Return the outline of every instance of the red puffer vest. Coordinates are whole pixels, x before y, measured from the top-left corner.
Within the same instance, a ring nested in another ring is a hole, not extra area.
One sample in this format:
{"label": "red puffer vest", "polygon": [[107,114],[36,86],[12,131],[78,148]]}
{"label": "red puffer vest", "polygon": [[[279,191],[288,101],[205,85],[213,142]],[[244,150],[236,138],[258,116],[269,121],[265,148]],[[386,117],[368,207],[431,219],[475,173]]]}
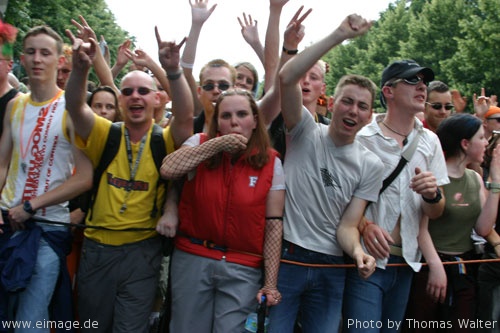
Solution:
{"label": "red puffer vest", "polygon": [[[179,223],[180,236],[175,239],[177,248],[189,253],[218,260],[224,259],[228,262],[236,263],[252,267],[261,267],[265,229],[266,204],[267,196],[272,184],[275,159],[277,152],[269,150],[269,162],[261,169],[255,169],[250,166],[241,158],[232,166],[229,154],[224,154],[221,165],[215,169],[207,169],[206,163],[202,163],[197,167],[195,177],[185,182],[182,192],[179,208]],[[210,248],[198,243],[208,241],[216,247]],[[202,142],[206,139],[202,137]]]}

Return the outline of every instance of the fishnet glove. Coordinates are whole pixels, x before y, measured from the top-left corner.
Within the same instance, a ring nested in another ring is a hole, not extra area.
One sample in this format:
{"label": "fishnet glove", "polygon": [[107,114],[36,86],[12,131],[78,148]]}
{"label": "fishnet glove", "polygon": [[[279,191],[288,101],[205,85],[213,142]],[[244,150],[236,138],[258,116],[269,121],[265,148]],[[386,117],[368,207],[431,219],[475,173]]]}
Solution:
{"label": "fishnet glove", "polygon": [[283,228],[283,223],[281,219],[268,219],[266,222],[264,246],[263,252],[264,260],[264,268],[265,280],[264,287],[260,289],[257,297],[260,301],[260,296],[264,294],[267,298],[267,305],[270,306],[277,305],[281,300],[281,295],[276,286],[277,286],[278,274],[280,262]]}
{"label": "fishnet glove", "polygon": [[229,134],[223,136],[217,137],[205,142],[199,146],[193,147],[185,147],[167,155],[163,161],[160,171],[163,178],[168,179],[175,179],[183,176],[197,167],[202,162],[223,151],[233,154],[246,149],[247,138],[238,134]]}

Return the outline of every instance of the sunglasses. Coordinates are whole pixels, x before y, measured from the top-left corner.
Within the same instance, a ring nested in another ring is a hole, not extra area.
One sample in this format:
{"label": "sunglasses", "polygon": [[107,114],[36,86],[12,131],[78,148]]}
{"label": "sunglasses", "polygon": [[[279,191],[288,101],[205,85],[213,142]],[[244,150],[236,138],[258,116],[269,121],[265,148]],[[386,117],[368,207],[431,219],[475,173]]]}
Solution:
{"label": "sunglasses", "polygon": [[123,88],[121,91],[122,95],[126,96],[130,96],[133,94],[136,89],[141,96],[148,95],[151,91],[155,91],[154,90],[146,87],[142,87],[134,88],[126,87],[128,88]]}
{"label": "sunglasses", "polygon": [[211,91],[217,86],[219,90],[224,91],[225,91],[229,89],[231,85],[227,82],[223,81],[219,81],[218,83],[207,83],[202,86],[202,89],[205,91]]}
{"label": "sunglasses", "polygon": [[[500,117],[498,118],[487,118],[487,120],[496,120],[499,124],[500,122]],[[494,132],[496,132],[495,130]],[[496,134],[498,134],[497,132]]]}
{"label": "sunglasses", "polygon": [[426,104],[431,106],[432,108],[436,110],[441,110],[444,106],[445,110],[449,111],[453,109],[454,107],[454,105],[450,103],[446,104],[438,103],[432,103],[426,102]]}
{"label": "sunglasses", "polygon": [[428,82],[423,80],[425,79],[417,75],[416,75],[408,78],[403,78],[397,79],[391,82],[389,82],[385,85],[387,86],[391,86],[397,83],[402,82],[403,82],[409,85],[416,85],[420,82],[423,81],[426,86]]}

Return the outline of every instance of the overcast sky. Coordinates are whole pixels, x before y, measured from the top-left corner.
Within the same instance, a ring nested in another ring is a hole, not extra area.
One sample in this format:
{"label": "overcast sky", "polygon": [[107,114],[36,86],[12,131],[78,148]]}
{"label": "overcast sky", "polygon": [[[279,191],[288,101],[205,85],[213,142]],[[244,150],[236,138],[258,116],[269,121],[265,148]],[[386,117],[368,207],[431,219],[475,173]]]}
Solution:
{"label": "overcast sky", "polygon": [[[216,9],[204,25],[198,46],[194,71],[196,78],[202,65],[215,58],[221,58],[232,64],[242,61],[248,61],[255,65],[259,72],[260,79],[262,79],[263,68],[259,60],[251,48],[243,39],[237,17],[242,17],[243,12],[250,15],[258,21],[261,42],[264,43],[265,32],[269,13],[269,0],[219,0],[209,2],[209,7],[217,3]],[[191,8],[188,0],[106,0],[107,5],[113,13],[118,24],[137,39],[137,46],[143,49],[155,59],[157,59],[157,45],[153,28],[157,24],[162,39],[179,41],[189,33],[191,21]],[[329,0],[290,0],[284,7],[281,18],[280,31],[281,39],[285,26],[299,7],[304,4],[306,9],[313,8],[312,12],[304,22],[305,28],[305,37],[301,44],[302,48],[322,38],[335,29],[348,14],[357,13],[368,19],[377,20],[380,15],[395,0],[351,0],[347,1]]]}

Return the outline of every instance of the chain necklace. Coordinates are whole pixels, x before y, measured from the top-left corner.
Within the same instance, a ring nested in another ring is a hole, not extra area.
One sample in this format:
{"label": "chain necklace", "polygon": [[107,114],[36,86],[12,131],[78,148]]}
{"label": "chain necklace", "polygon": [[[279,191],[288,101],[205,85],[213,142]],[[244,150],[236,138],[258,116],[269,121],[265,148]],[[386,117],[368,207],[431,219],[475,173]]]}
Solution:
{"label": "chain necklace", "polygon": [[411,132],[406,135],[399,132],[395,130],[390,127],[383,121],[382,120],[382,124],[388,129],[392,132],[402,137],[404,137],[404,139],[402,143],[404,147],[406,145],[408,141],[408,137]]}

